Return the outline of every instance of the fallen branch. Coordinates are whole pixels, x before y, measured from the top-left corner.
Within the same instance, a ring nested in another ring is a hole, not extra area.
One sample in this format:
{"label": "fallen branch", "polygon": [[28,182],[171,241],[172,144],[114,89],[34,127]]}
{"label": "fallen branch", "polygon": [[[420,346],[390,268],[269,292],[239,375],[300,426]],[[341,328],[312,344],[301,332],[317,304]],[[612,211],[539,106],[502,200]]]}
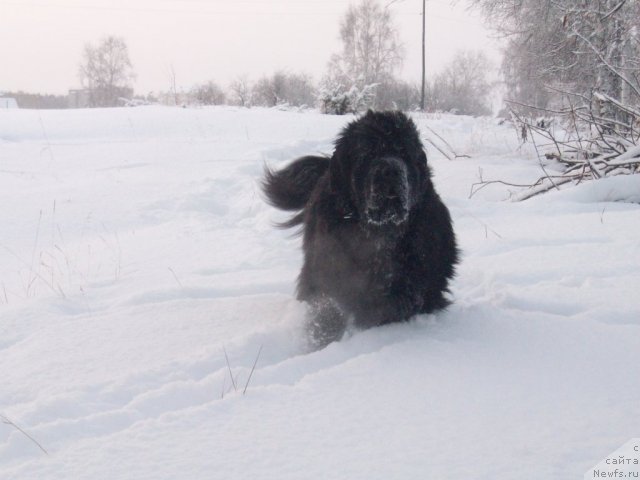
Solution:
{"label": "fallen branch", "polygon": [[[558,178],[558,179],[555,183],[551,183],[543,184],[536,186],[532,187],[527,191],[519,195],[514,199],[517,201],[523,201],[546,192],[554,188],[559,189],[558,187],[562,185],[576,180],[576,178],[566,177]],[[541,180],[543,180],[547,177],[541,177]]]}
{"label": "fallen branch", "polygon": [[[534,146],[540,167],[544,175],[528,186],[497,179],[486,181],[482,179],[471,186],[470,197],[489,185],[500,184],[524,189],[513,198],[517,201],[522,201],[571,183],[575,184],[610,176],[634,174],[640,174],[640,146],[633,125],[640,123],[640,112],[604,94],[595,93],[593,98],[600,102],[606,102],[630,116],[628,125],[616,119],[609,120],[595,114],[591,104],[575,107],[570,98],[576,98],[585,101],[589,99],[581,95],[567,94],[571,108],[562,110],[546,110],[516,102],[507,102],[518,106],[558,115],[560,121],[564,121],[564,129],[565,139],[559,139],[552,122],[537,122],[519,115],[515,109],[511,109],[513,122],[522,138],[523,142],[530,141]],[[545,161],[555,161],[566,168],[560,175],[550,175],[545,166]],[[549,144],[541,145],[536,141],[537,136],[547,139]],[[551,151],[540,152],[539,148],[546,148]]]}
{"label": "fallen branch", "polygon": [[453,158],[440,147],[436,143],[432,138],[426,137],[426,141],[428,142],[444,155],[447,159],[452,160],[455,158],[472,158],[468,155],[464,154],[457,154],[455,151],[447,141],[433,129],[426,125],[421,125],[435,135],[446,147],[453,155]]}
{"label": "fallen branch", "polygon": [[478,192],[488,186],[494,184],[501,184],[507,186],[521,188],[529,188],[532,186],[529,184],[517,184],[504,181],[500,180],[491,180],[489,181],[482,181],[474,183],[471,186],[470,193],[468,198],[472,198]]}
{"label": "fallen branch", "polygon": [[429,138],[427,136],[426,141],[429,143],[433,146],[449,160],[453,160],[450,155],[449,155],[442,149],[433,141]]}

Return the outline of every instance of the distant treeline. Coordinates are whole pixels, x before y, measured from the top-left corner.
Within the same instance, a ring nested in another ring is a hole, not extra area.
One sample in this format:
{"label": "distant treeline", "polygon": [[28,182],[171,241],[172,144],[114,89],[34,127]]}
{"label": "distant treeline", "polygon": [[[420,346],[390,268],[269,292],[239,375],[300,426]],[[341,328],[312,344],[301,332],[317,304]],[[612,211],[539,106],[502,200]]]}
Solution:
{"label": "distant treeline", "polygon": [[36,93],[28,93],[21,91],[16,92],[3,92],[3,96],[15,98],[20,108],[37,109],[61,109],[68,108],[68,99],[67,95],[40,94]]}

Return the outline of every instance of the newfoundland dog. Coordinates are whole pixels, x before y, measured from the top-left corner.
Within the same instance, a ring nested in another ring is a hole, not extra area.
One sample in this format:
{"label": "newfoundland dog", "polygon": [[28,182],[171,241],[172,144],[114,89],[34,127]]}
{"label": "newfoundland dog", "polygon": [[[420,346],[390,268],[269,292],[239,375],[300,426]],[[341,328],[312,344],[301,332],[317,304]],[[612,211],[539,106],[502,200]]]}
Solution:
{"label": "newfoundland dog", "polygon": [[266,170],[262,187],[270,204],[280,209],[297,212],[290,220],[280,224],[285,228],[302,225],[304,262],[298,281],[297,298],[309,304],[311,317],[309,325],[312,342],[317,349],[340,338],[349,322],[364,328],[405,320],[416,314],[433,312],[449,305],[444,295],[458,259],[458,252],[449,212],[434,189],[424,149],[414,122],[401,112],[370,112],[347,125],[336,140],[332,157],[307,156],[297,159],[280,171]]}

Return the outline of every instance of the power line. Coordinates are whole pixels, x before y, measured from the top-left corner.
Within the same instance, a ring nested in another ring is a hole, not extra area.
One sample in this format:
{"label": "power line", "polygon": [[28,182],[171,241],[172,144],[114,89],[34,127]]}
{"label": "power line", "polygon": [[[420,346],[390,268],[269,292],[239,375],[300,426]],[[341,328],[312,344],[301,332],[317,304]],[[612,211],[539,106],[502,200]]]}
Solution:
{"label": "power line", "polygon": [[[253,10],[249,11],[243,9],[233,10],[201,9],[205,6],[201,0],[190,0],[191,5],[197,6],[197,8],[151,7],[138,7],[126,6],[73,4],[28,2],[20,2],[0,0],[0,5],[19,7],[58,9],[67,9],[91,11],[115,11],[145,13],[168,13],[210,15],[245,15],[249,13],[254,16],[276,15],[303,16],[330,15],[342,15],[344,10],[305,10],[289,11],[281,9],[291,7],[285,5],[292,5],[301,6],[300,0],[275,0],[271,5],[276,9],[257,11]],[[316,6],[325,5],[329,6],[346,5],[350,4],[353,0],[305,0],[304,5],[312,4]],[[235,0],[233,5],[260,5],[265,6],[265,2],[258,0]],[[397,15],[420,15],[420,12],[396,12]],[[434,15],[432,18],[440,18],[454,21],[458,19]],[[438,3],[447,4],[447,2],[435,0],[430,0]],[[214,7],[223,6],[219,4]]]}
{"label": "power line", "polygon": [[[288,11],[279,9],[258,11],[252,10],[219,10],[195,8],[170,8],[117,6],[87,5],[55,4],[50,4],[31,2],[24,2],[0,1],[0,5],[23,7],[54,9],[66,9],[92,11],[112,11],[146,13],[171,13],[207,15],[245,15],[249,13],[254,16],[273,15],[307,15],[311,16],[320,15],[334,15],[341,14],[343,11]],[[259,3],[245,0],[244,2],[236,2],[233,4],[242,3],[248,5],[257,4]],[[325,2],[317,2],[317,5],[326,4]],[[264,5],[264,1],[260,4]]]}

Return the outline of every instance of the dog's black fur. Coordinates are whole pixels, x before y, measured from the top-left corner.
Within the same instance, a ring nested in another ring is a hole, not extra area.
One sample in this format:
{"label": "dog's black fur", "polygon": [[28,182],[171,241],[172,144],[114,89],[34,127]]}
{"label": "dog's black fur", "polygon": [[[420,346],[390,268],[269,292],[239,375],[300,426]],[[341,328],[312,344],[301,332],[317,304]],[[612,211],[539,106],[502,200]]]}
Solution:
{"label": "dog's black fur", "polygon": [[277,208],[298,212],[283,227],[303,226],[304,264],[298,280],[298,299],[308,302],[312,311],[311,332],[315,345],[321,347],[341,336],[350,317],[358,327],[368,327],[405,320],[415,314],[432,312],[449,305],[444,295],[458,259],[455,237],[449,212],[434,189],[424,149],[414,122],[401,112],[370,112],[346,126],[338,137],[332,158],[309,156],[298,159],[280,171],[266,170],[263,188],[269,202]]}

